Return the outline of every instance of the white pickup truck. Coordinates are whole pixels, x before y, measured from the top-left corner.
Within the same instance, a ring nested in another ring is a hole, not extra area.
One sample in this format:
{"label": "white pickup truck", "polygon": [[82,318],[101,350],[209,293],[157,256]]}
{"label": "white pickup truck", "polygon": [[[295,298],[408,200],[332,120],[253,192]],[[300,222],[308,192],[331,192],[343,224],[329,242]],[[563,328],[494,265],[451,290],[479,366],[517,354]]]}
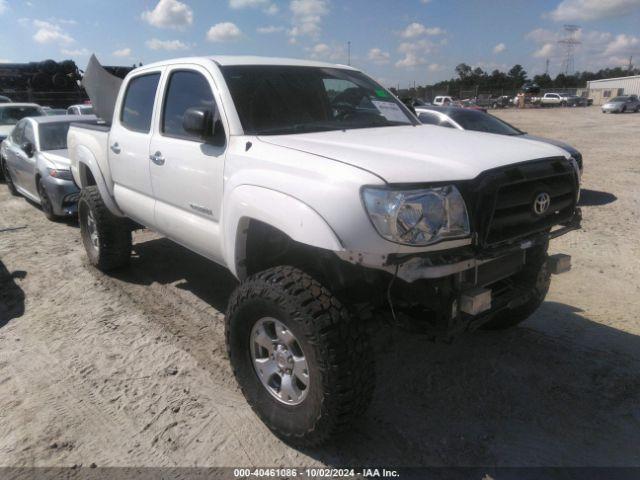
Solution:
{"label": "white pickup truck", "polygon": [[567,98],[566,94],[554,93],[546,93],[541,97],[535,99],[533,103],[538,103],[542,106],[567,106]]}
{"label": "white pickup truck", "polygon": [[374,388],[374,364],[367,333],[375,328],[372,318],[385,318],[433,337],[445,338],[479,328],[504,329],[524,321],[544,300],[552,274],[568,270],[571,257],[547,254],[549,240],[580,226],[578,169],[566,151],[538,141],[423,125],[394,95],[355,68],[300,60],[223,56],[177,59],[133,69],[119,88],[116,80],[104,88],[92,84],[100,75],[94,64],[88,68],[85,83],[98,114],[109,120],[106,125],[73,125],[69,131],[68,144],[74,179],[82,189],[79,204],[80,232],[90,263],[106,272],[129,263],[133,229],[147,227],[228,268],[239,281],[226,310],[226,338],[230,362],[243,393],[260,418],[280,437],[298,446],[323,443],[366,409]]}

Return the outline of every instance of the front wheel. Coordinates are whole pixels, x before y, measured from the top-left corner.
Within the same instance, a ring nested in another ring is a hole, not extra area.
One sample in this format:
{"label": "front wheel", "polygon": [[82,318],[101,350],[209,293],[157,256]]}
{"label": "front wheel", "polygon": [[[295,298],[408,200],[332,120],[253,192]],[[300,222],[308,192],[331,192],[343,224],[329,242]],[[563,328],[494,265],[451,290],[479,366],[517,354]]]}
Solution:
{"label": "front wheel", "polygon": [[92,265],[103,271],[111,271],[129,264],[132,245],[131,230],[126,220],[115,216],[109,211],[104,203],[96,186],[91,186],[82,189],[78,203],[79,221],[81,235],[89,261]]}
{"label": "front wheel", "polygon": [[498,312],[486,323],[481,327],[486,330],[504,330],[515,326],[523,322],[531,316],[539,307],[543,303],[550,286],[550,279],[551,275],[547,266],[547,256],[546,252],[535,252],[532,261],[518,276],[516,281],[523,287],[529,289],[529,298],[521,305],[511,308],[506,308]]}
{"label": "front wheel", "polygon": [[371,400],[374,384],[373,356],[365,329],[359,320],[351,316],[336,297],[312,277],[293,267],[283,266],[270,269],[249,278],[238,287],[230,299],[226,317],[226,339],[229,358],[236,378],[248,402],[259,417],[273,432],[287,442],[300,446],[312,446],[321,444],[347,427],[354,418],[365,410]]}
{"label": "front wheel", "polygon": [[53,209],[53,205],[49,196],[46,191],[43,179],[39,177],[37,185],[37,188],[40,199],[41,208],[46,218],[52,221],[57,219]]}
{"label": "front wheel", "polygon": [[9,191],[13,196],[18,196],[19,194],[12,179],[10,172],[5,160],[0,160],[1,166],[5,179],[6,184]]}

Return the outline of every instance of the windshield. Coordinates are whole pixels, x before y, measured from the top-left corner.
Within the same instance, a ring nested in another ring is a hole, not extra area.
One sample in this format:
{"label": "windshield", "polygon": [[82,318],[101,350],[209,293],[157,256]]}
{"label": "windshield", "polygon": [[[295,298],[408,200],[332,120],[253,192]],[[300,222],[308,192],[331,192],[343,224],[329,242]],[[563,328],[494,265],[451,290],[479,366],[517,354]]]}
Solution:
{"label": "windshield", "polygon": [[20,120],[26,117],[41,116],[45,114],[40,108],[32,106],[4,106],[0,108],[0,125],[15,125]]}
{"label": "windshield", "polygon": [[61,122],[57,123],[41,123],[39,126],[39,133],[40,151],[67,149],[67,134],[70,126],[70,122]]}
{"label": "windshield", "polygon": [[417,123],[410,115],[405,107],[383,88],[360,72],[333,68],[285,66],[243,66],[222,67],[222,71],[229,88],[244,130],[246,134],[260,135],[352,129],[357,128],[409,125]]}
{"label": "windshield", "polygon": [[624,102],[628,100],[630,98],[626,96],[620,96],[616,97],[609,101],[614,102]]}
{"label": "windshield", "polygon": [[460,109],[446,113],[465,130],[477,131],[507,135],[521,135],[525,133],[490,114],[471,110]]}

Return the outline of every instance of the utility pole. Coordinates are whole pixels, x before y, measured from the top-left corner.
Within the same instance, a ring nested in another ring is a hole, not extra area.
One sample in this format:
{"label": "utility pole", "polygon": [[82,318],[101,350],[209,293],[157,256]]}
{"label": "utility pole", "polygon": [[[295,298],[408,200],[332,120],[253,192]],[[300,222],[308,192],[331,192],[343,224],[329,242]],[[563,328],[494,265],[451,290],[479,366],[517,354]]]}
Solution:
{"label": "utility pole", "polygon": [[564,71],[565,75],[570,75],[574,73],[574,54],[576,46],[582,43],[575,37],[580,28],[578,25],[564,25],[565,37],[559,40],[558,43],[563,46],[565,50]]}
{"label": "utility pole", "polygon": [[348,41],[348,65],[351,66],[351,41]]}
{"label": "utility pole", "polygon": [[633,60],[633,56],[632,55],[629,57],[628,70],[630,76],[631,74],[633,69],[633,65],[632,60]]}
{"label": "utility pole", "polygon": [[549,65],[550,61],[548,57],[546,60],[545,76],[546,75],[550,74],[549,73]]}

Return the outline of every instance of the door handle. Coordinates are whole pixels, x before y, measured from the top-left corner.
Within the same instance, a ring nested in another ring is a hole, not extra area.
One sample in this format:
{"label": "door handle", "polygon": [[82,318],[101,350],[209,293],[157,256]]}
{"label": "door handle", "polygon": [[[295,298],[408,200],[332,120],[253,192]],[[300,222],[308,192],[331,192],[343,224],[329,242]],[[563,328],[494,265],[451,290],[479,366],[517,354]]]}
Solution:
{"label": "door handle", "polygon": [[121,151],[121,149],[118,143],[117,142],[110,146],[110,148],[114,154],[119,154]]}
{"label": "door handle", "polygon": [[149,156],[150,160],[155,164],[159,166],[160,166],[164,165],[165,161],[165,160],[164,156],[163,158],[161,152],[158,151],[154,154]]}

